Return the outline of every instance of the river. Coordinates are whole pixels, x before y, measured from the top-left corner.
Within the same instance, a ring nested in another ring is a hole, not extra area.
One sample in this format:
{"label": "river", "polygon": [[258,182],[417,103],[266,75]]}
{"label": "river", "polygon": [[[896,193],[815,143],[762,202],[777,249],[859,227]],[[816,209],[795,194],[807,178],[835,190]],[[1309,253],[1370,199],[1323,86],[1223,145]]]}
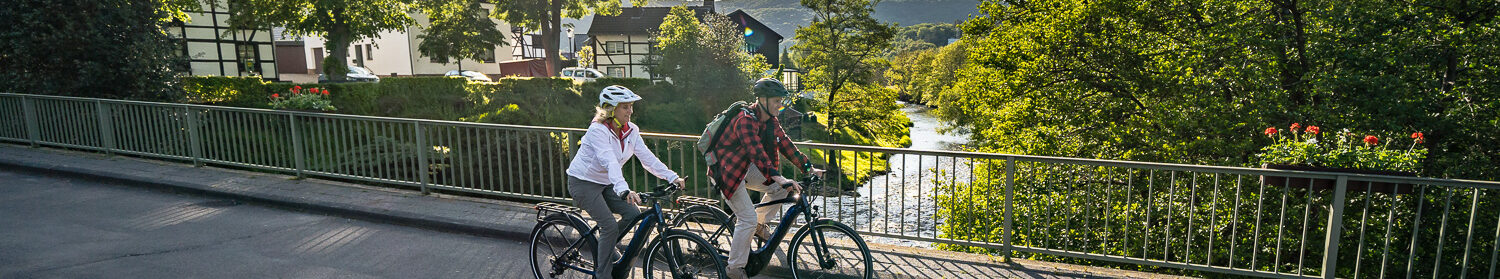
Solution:
{"label": "river", "polygon": [[[858,230],[897,235],[931,237],[936,237],[938,220],[934,198],[934,190],[940,181],[944,183],[964,183],[969,181],[970,168],[967,160],[947,157],[896,154],[889,159],[891,172],[873,178],[858,188],[859,195],[822,198],[812,203],[826,209],[824,216],[837,219]],[[925,106],[908,104],[902,109],[914,123],[911,131],[912,145],[909,149],[920,150],[961,150],[967,139],[965,135],[938,132],[941,122]],[[928,242],[914,241],[888,237],[868,236],[867,240],[872,242],[910,246],[929,246]]]}

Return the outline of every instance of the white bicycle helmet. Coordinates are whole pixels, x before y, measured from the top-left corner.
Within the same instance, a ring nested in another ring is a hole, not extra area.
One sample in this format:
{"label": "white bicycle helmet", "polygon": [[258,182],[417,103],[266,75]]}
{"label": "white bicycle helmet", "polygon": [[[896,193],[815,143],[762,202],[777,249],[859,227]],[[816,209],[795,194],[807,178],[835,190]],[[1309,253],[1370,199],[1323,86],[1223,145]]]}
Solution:
{"label": "white bicycle helmet", "polygon": [[634,102],[642,99],[641,97],[625,87],[617,85],[611,85],[602,90],[599,96],[599,106],[616,106],[622,103]]}

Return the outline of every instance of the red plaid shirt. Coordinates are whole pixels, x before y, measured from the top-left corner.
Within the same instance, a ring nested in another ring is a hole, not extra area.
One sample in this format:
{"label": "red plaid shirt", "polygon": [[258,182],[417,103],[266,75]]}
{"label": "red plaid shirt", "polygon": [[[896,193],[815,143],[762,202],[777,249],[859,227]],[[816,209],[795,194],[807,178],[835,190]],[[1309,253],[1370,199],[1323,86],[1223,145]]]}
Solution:
{"label": "red plaid shirt", "polygon": [[757,104],[747,108],[750,112],[743,111],[729,122],[724,134],[719,136],[719,146],[713,151],[720,162],[713,170],[723,195],[728,199],[740,187],[741,181],[751,166],[757,167],[767,179],[765,185],[773,183],[769,178],[775,176],[779,176],[778,165],[780,161],[778,154],[784,155],[804,171],[811,166],[807,157],[796,149],[779,124],[777,117],[772,116],[765,121],[759,121],[753,112],[758,112]]}

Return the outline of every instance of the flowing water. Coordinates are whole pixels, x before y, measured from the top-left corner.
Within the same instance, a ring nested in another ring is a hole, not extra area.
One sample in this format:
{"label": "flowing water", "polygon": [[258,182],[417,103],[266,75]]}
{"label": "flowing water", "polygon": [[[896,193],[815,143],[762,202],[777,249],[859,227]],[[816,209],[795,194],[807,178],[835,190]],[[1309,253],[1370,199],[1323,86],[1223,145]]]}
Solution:
{"label": "flowing water", "polygon": [[[956,158],[897,154],[889,158],[891,172],[876,176],[858,188],[859,196],[822,197],[812,203],[823,208],[824,216],[837,219],[858,230],[899,235],[933,237],[937,235],[939,221],[936,215],[935,189],[941,184],[965,183],[971,180],[969,160]],[[908,104],[902,109],[914,123],[911,129],[912,149],[923,150],[960,150],[967,141],[965,135],[940,133],[941,122],[925,106]],[[880,243],[914,246],[927,246],[929,243],[894,238],[867,236],[867,240]]]}

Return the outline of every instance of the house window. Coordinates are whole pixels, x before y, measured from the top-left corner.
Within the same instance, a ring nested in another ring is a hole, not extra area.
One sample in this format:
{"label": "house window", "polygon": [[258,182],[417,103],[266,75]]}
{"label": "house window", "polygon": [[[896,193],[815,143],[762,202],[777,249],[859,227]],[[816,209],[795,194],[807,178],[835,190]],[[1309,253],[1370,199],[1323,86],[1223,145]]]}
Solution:
{"label": "house window", "polygon": [[611,77],[622,78],[626,77],[625,74],[625,67],[607,67],[607,75]]}
{"label": "house window", "polygon": [[366,60],[373,60],[374,56],[372,44],[365,45]]}
{"label": "house window", "polygon": [[257,46],[251,43],[242,43],[236,45],[236,53],[238,60],[239,68],[242,73],[259,73]]}
{"label": "house window", "polygon": [[624,53],[625,49],[624,42],[620,41],[611,41],[606,43],[605,50],[606,54],[613,54]]}
{"label": "house window", "polygon": [[492,48],[488,49],[480,55],[479,60],[483,63],[496,63],[496,51]]}

